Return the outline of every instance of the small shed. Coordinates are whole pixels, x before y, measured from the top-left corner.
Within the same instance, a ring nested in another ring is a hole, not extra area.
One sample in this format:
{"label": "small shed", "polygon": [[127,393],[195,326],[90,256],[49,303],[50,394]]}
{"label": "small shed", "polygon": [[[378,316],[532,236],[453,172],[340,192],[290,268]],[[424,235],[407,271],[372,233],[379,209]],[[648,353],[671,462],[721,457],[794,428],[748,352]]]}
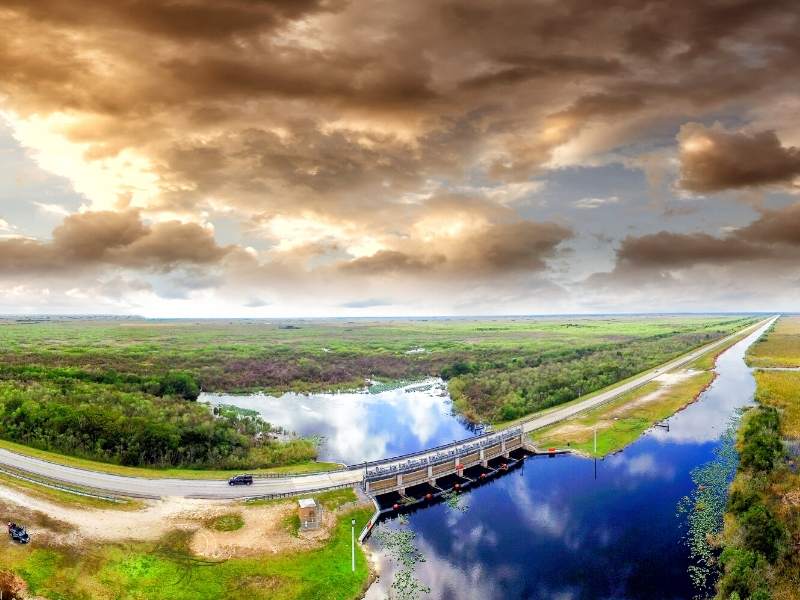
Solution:
{"label": "small shed", "polygon": [[298,514],[302,531],[316,529],[320,526],[320,508],[313,498],[303,498],[298,500]]}

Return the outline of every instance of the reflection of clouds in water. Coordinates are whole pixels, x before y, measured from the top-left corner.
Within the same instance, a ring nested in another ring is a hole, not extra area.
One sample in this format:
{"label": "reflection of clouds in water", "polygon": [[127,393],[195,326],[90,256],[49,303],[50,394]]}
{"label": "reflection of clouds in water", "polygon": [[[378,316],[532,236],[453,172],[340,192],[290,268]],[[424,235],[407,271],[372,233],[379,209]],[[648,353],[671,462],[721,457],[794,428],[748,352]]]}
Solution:
{"label": "reflection of clouds in water", "polygon": [[[415,542],[425,558],[425,562],[418,563],[415,567],[415,574],[420,581],[431,588],[431,594],[424,597],[436,600],[442,598],[457,598],[461,600],[484,600],[497,596],[493,592],[494,582],[485,568],[480,562],[465,562],[455,564],[439,555],[433,547],[419,536]],[[364,600],[386,600],[396,567],[381,551],[375,554],[379,561],[380,577],[368,590]]]}
{"label": "reflection of clouds in water", "polygon": [[604,461],[609,467],[617,469],[622,468],[631,476],[643,478],[671,480],[675,478],[675,470],[673,466],[666,462],[661,462],[657,461],[655,455],[651,453],[645,453],[633,456],[622,453],[611,456]]}
{"label": "reflection of clouds in water", "polygon": [[442,411],[444,404],[441,398],[429,394],[416,392],[408,403],[407,410],[399,413],[404,423],[408,425],[410,431],[413,432],[421,446],[436,445],[430,443],[443,419],[450,417]]}
{"label": "reflection of clouds in water", "polygon": [[763,330],[761,329],[723,353],[717,360],[716,369],[718,377],[703,396],[703,402],[693,404],[669,419],[670,431],[658,428],[649,433],[653,438],[663,443],[688,444],[699,444],[717,441],[729,426],[731,414],[743,404],[743,400],[751,401],[755,392],[755,382],[751,371],[744,362],[745,353],[750,344],[758,338]]}
{"label": "reflection of clouds in water", "polygon": [[[469,432],[451,414],[448,397],[435,395],[438,390],[413,390],[423,384],[417,383],[409,387],[372,394],[365,392],[310,394],[287,393],[277,397],[262,394],[238,395],[202,394],[200,400],[214,404],[229,404],[256,411],[267,421],[303,436],[318,435],[325,438],[320,458],[352,463],[377,459],[422,449],[465,437]],[[440,385],[442,380],[432,379],[423,383],[429,385]]]}
{"label": "reflection of clouds in water", "polygon": [[335,410],[330,411],[327,416],[331,425],[325,441],[327,453],[335,457],[340,457],[347,462],[355,462],[363,459],[359,457],[381,457],[385,455],[389,439],[385,432],[376,432],[372,433],[362,425],[367,419],[366,403],[346,403],[347,410],[340,406]]}
{"label": "reflection of clouds in water", "polygon": [[559,537],[563,535],[568,521],[568,514],[565,504],[558,508],[546,502],[536,502],[532,496],[523,479],[515,476],[508,487],[509,494],[522,518],[522,522],[530,529],[533,534],[546,534],[553,537]]}
{"label": "reflection of clouds in water", "polygon": [[[751,400],[755,391],[754,379],[741,361],[738,367],[747,377],[732,377],[728,380],[729,372],[725,374],[726,380],[720,380],[705,392],[702,402],[693,404],[669,419],[670,431],[658,427],[650,432],[650,436],[663,443],[688,444],[699,444],[717,441],[728,428],[731,417],[742,404],[744,399]],[[735,365],[726,365],[725,370],[735,369]]]}

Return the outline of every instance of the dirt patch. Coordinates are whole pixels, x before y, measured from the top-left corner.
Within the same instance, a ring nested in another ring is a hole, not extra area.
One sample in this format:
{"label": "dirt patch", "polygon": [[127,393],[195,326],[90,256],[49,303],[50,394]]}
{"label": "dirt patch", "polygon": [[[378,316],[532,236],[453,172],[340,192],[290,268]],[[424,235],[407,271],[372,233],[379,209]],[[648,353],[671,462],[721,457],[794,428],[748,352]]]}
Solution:
{"label": "dirt patch", "polygon": [[632,409],[642,406],[657,400],[671,387],[692,377],[701,372],[693,369],[688,369],[679,371],[666,373],[654,378],[653,381],[660,384],[659,388],[633,401],[629,402],[609,413],[609,416],[616,417],[623,416]]}
{"label": "dirt patch", "polygon": [[192,530],[201,526],[201,520],[229,511],[232,502],[194,500],[182,498],[167,498],[157,501],[147,501],[143,509],[135,511],[122,511],[110,509],[77,508],[64,506],[11,489],[0,485],[0,509],[14,520],[26,526],[35,541],[40,534],[61,534],[59,541],[65,543],[78,543],[87,539],[102,541],[154,540],[160,538],[169,529]]}
{"label": "dirt patch", "polygon": [[[236,501],[218,501],[171,498],[146,502],[143,510],[123,511],[108,509],[76,508],[59,505],[0,485],[0,518],[16,521],[28,529],[34,545],[42,543],[83,548],[90,541],[110,542],[149,541],[160,539],[168,532],[177,531],[189,536],[191,551],[204,558],[215,559],[313,549],[322,546],[329,538],[336,523],[336,511],[323,511],[320,529],[312,531],[301,531],[295,536],[285,526],[286,519],[296,511],[296,501],[288,499],[284,502],[259,506],[248,506]],[[235,516],[242,518],[242,528],[232,531],[219,531],[210,527],[218,518]]]}
{"label": "dirt patch", "polygon": [[329,538],[336,521],[335,513],[323,511],[321,527],[313,531],[301,531],[296,537],[290,533],[285,524],[286,519],[296,510],[296,504],[291,501],[284,503],[242,509],[241,514],[245,526],[235,531],[217,531],[213,529],[203,528],[197,530],[191,539],[190,548],[195,555],[211,559],[223,559],[237,556],[262,555],[266,553],[276,554],[281,552],[307,550],[319,547]]}
{"label": "dirt patch", "polygon": [[[587,425],[576,423],[566,422],[566,423],[558,427],[551,432],[551,435],[570,436],[574,435],[588,440],[593,433],[595,425]],[[601,419],[596,422],[596,425],[599,430],[603,430],[611,425],[611,421],[606,419]]]}
{"label": "dirt patch", "polygon": [[4,600],[19,600],[27,598],[27,585],[24,580],[13,573],[9,571],[0,571],[0,597]]}
{"label": "dirt patch", "polygon": [[800,490],[793,490],[783,495],[782,499],[782,503],[789,506],[796,507],[800,507]]}

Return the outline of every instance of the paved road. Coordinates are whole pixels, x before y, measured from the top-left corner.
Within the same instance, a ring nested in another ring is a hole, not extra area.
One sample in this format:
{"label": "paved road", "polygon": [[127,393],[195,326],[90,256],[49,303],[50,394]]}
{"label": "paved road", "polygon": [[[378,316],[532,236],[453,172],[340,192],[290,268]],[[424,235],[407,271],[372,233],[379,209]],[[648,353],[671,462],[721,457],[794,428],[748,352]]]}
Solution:
{"label": "paved road", "polygon": [[252,486],[229,486],[225,480],[150,479],[137,477],[129,477],[70,467],[0,449],[0,464],[69,485],[136,497],[155,498],[166,496],[176,496],[213,499],[240,498],[272,494],[300,492],[360,482],[363,478],[363,469],[347,470],[280,478],[255,478]]}
{"label": "paved road", "polygon": [[663,365],[658,368],[632,380],[582,402],[571,405],[528,420],[523,422],[523,428],[525,432],[531,432],[548,426],[607,402],[625,393],[648,383],[663,374],[692,362],[710,350],[724,345],[736,337],[749,330],[760,335],[779,317],[775,316],[755,324],[736,333],[704,346],[699,349]]}
{"label": "paved road", "polygon": [[[299,493],[361,482],[364,476],[363,468],[324,473],[274,478],[256,478],[253,485],[231,487],[223,480],[152,479],[122,476],[70,467],[0,449],[0,464],[64,484],[98,490],[114,494],[151,498],[167,496],[178,496],[194,498],[221,499],[240,498],[272,494]],[[569,417],[613,398],[650,381],[663,373],[691,362],[706,352],[724,344],[746,330],[737,333],[717,341],[609,391],[579,403],[530,419],[522,424],[526,432],[533,431]],[[772,317],[747,329],[762,332],[778,317]]]}

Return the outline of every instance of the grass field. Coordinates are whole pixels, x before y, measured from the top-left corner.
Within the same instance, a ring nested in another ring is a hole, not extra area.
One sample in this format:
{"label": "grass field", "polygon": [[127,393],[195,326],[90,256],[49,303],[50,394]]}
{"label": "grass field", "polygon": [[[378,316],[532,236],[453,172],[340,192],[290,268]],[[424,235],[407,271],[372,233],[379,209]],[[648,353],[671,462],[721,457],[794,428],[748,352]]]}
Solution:
{"label": "grass field", "polygon": [[350,571],[350,518],[356,519],[358,528],[362,528],[372,514],[369,509],[356,509],[340,516],[331,539],[318,550],[215,562],[198,559],[188,552],[186,534],[174,531],[156,544],[137,543],[98,545],[83,553],[58,547],[17,546],[2,540],[0,568],[13,571],[27,582],[31,595],[39,595],[50,599],[103,600],[193,600],[200,598],[224,598],[234,600],[347,600],[357,597],[364,587],[368,577],[368,566],[362,550],[357,550],[355,574]]}
{"label": "grass field", "polygon": [[779,319],[770,332],[764,336],[757,342],[751,346],[748,356],[748,363],[754,367],[800,367],[800,316],[784,316]]}
{"label": "grass field", "polygon": [[[652,425],[667,418],[694,400],[713,380],[713,372],[703,371],[691,375],[684,380],[668,386],[655,382],[651,382],[612,401],[561,423],[533,434],[534,442],[541,447],[568,447],[587,455],[601,457],[621,449],[638,439]],[[597,427],[597,453],[594,452],[594,431]]]}
{"label": "grass field", "polygon": [[[756,399],[761,404],[777,408],[781,414],[781,433],[785,438],[800,439],[800,372],[774,371],[756,371],[755,376],[757,384],[757,392]],[[800,338],[800,331],[797,337]]]}

